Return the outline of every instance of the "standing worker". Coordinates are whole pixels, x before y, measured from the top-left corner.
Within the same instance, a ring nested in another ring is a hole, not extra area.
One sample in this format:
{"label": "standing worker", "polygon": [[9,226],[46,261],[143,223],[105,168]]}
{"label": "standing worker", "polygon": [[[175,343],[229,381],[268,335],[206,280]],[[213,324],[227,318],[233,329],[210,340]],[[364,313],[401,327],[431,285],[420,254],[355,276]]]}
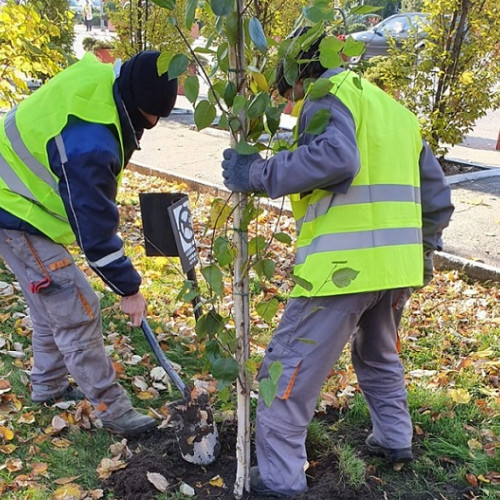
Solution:
{"label": "standing worker", "polygon": [[87,0],[84,5],[83,10],[83,14],[84,22],[86,27],[86,31],[92,31],[92,23],[93,19],[92,6],[90,0]]}
{"label": "standing worker", "polygon": [[[177,79],[169,80],[167,73],[158,76],[157,61],[160,52],[144,51],[125,62],[116,78],[114,66],[99,62],[93,54],[86,53],[83,59],[64,70],[10,111],[0,122],[0,254],[16,276],[28,304],[33,325],[32,337],[34,361],[31,373],[32,401],[51,403],[59,399],[82,399],[84,395],[93,405],[105,428],[122,435],[131,436],[155,427],[155,420],[134,410],[127,394],[115,380],[114,368],[104,349],[99,299],[65,247],[76,240],[91,267],[113,291],[121,297],[121,308],[138,327],[146,310],[146,302],[139,290],[141,278],[124,252],[122,239],[117,234],[119,219],[116,197],[119,180],[144,130],[155,126],[159,118],[168,116],[176,101]],[[80,388],[69,386],[68,372]]]}
{"label": "standing worker", "polygon": [[[322,385],[347,342],[352,338],[352,359],[359,383],[368,404],[373,428],[366,441],[369,452],[384,456],[393,464],[412,460],[412,423],[409,415],[403,368],[398,355],[397,332],[403,309],[413,290],[429,283],[433,274],[432,253],[442,246],[441,235],[453,212],[449,189],[440,165],[426,143],[422,141],[417,117],[381,90],[355,74],[340,68],[326,70],[318,60],[319,40],[298,55],[299,76],[292,88],[284,78],[283,61],[279,63],[276,80],[280,95],[297,101],[305,97],[304,84],[306,79],[328,78],[333,85],[327,96],[314,100],[306,97],[298,122],[298,145],[294,151],[282,151],[267,160],[257,154],[244,156],[231,149],[224,151],[223,174],[227,188],[240,192],[264,192],[272,198],[290,194],[298,234],[294,274],[300,278],[293,290],[279,326],[269,344],[258,376],[259,380],[268,377],[269,364],[279,360],[283,366],[276,397],[269,408],[259,397],[256,427],[256,450],[258,466],[252,467],[250,477],[252,491],[261,496],[286,497],[306,492],[306,435]],[[329,120],[324,131],[316,135],[305,132],[316,112],[329,113]]]}

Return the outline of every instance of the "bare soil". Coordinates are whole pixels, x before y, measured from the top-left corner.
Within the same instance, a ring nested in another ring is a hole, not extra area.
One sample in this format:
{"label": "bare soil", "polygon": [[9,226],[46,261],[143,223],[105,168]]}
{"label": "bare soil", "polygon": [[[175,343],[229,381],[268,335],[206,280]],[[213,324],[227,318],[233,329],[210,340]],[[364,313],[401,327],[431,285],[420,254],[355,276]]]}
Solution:
{"label": "bare soil", "polygon": [[[219,427],[221,442],[220,455],[214,463],[207,466],[199,466],[188,463],[182,459],[173,430],[168,429],[156,430],[142,436],[138,439],[129,441],[129,447],[134,453],[126,468],[114,472],[103,486],[108,492],[112,492],[115,500],[151,500],[159,493],[148,479],[147,474],[153,472],[161,474],[169,481],[169,491],[177,491],[183,482],[194,488],[197,500],[234,500],[233,488],[236,472],[235,444],[236,440],[236,427],[234,422],[223,422]],[[292,500],[371,500],[380,499],[421,500],[443,499],[450,500],[463,500],[477,498],[477,491],[460,485],[438,483],[432,484],[432,477],[421,477],[425,493],[415,493],[415,472],[409,464],[401,471],[397,473],[390,472],[390,465],[377,458],[370,457],[363,446],[369,430],[362,428],[354,432],[352,427],[342,430],[342,426],[330,435],[338,443],[345,442],[354,443],[357,455],[367,463],[366,481],[360,488],[354,488],[348,484],[339,469],[338,457],[333,453],[321,455],[321,450],[308,449],[308,458],[311,465],[308,471],[308,493],[297,496]],[[332,426],[339,420],[338,412],[332,409],[326,414],[317,414],[315,418],[322,420]],[[245,493],[244,500],[265,500],[265,498]],[[414,447],[414,452],[417,457],[422,453],[417,437]],[[223,486],[209,483],[218,476],[223,479]],[[385,474],[392,474],[393,478],[390,482],[380,478]]]}

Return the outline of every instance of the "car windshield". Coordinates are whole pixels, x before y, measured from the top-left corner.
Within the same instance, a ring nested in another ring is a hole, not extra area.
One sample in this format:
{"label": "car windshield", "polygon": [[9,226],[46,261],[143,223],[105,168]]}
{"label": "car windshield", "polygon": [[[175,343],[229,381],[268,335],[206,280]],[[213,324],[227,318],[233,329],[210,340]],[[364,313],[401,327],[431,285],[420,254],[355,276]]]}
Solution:
{"label": "car windshield", "polygon": [[424,20],[424,18],[420,16],[411,16],[400,15],[402,16],[397,16],[382,22],[374,28],[376,31],[386,33],[393,34],[397,34],[409,31],[411,28],[419,27]]}

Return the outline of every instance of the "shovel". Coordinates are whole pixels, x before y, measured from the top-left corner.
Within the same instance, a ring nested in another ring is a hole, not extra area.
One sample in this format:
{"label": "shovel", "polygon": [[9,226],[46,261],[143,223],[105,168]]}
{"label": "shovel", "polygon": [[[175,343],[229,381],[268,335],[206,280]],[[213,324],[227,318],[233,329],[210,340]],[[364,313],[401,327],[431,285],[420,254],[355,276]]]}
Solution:
{"label": "shovel", "polygon": [[214,461],[220,450],[220,446],[217,429],[209,403],[208,393],[202,393],[193,398],[191,390],[180,377],[162,350],[154,334],[151,330],[145,318],[143,317],[141,327],[149,343],[161,366],[182,394],[183,399],[169,404],[168,406],[172,413],[172,420],[176,436],[183,459],[190,463],[201,465],[208,465]]}

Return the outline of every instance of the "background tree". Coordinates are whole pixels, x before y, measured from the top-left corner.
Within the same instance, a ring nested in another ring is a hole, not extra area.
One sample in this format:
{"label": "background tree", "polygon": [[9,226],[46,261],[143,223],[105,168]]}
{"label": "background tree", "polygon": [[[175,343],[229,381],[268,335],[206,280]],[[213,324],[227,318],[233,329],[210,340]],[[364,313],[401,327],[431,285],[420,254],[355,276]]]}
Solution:
{"label": "background tree", "polygon": [[51,37],[51,46],[62,53],[66,60],[66,65],[76,61],[74,54],[73,47],[75,36],[74,30],[75,16],[69,9],[69,0],[36,0],[31,4],[36,7],[41,17],[51,21],[59,30],[59,35]]}
{"label": "background tree", "polygon": [[460,143],[468,132],[472,130],[474,123],[490,109],[494,109],[500,105],[500,96],[496,87],[500,76],[500,4],[495,0],[443,0],[436,2],[424,0],[423,11],[429,13],[429,20],[422,29],[426,35],[422,46],[413,35],[400,48],[392,47],[389,59],[378,58],[365,74],[370,79],[374,79],[388,92],[397,98],[420,118],[424,135],[437,155],[442,158],[450,147]]}
{"label": "background tree", "polygon": [[[116,9],[108,14],[118,36],[114,44],[114,51],[117,56],[127,59],[143,50],[150,49],[177,53],[185,51],[185,43],[175,26],[175,18],[182,18],[186,7],[186,0],[172,0],[170,6],[174,9],[170,11],[160,7],[151,1],[147,0],[131,0],[122,4],[117,4]],[[190,31],[181,24],[179,28],[188,41],[193,41]]]}
{"label": "background tree", "polygon": [[54,40],[61,40],[61,31],[57,24],[40,14],[35,4],[23,5],[10,2],[0,9],[0,108],[8,108],[14,105],[29,92],[26,77],[46,79],[54,75],[63,68],[69,56],[60,45],[54,44]]}

